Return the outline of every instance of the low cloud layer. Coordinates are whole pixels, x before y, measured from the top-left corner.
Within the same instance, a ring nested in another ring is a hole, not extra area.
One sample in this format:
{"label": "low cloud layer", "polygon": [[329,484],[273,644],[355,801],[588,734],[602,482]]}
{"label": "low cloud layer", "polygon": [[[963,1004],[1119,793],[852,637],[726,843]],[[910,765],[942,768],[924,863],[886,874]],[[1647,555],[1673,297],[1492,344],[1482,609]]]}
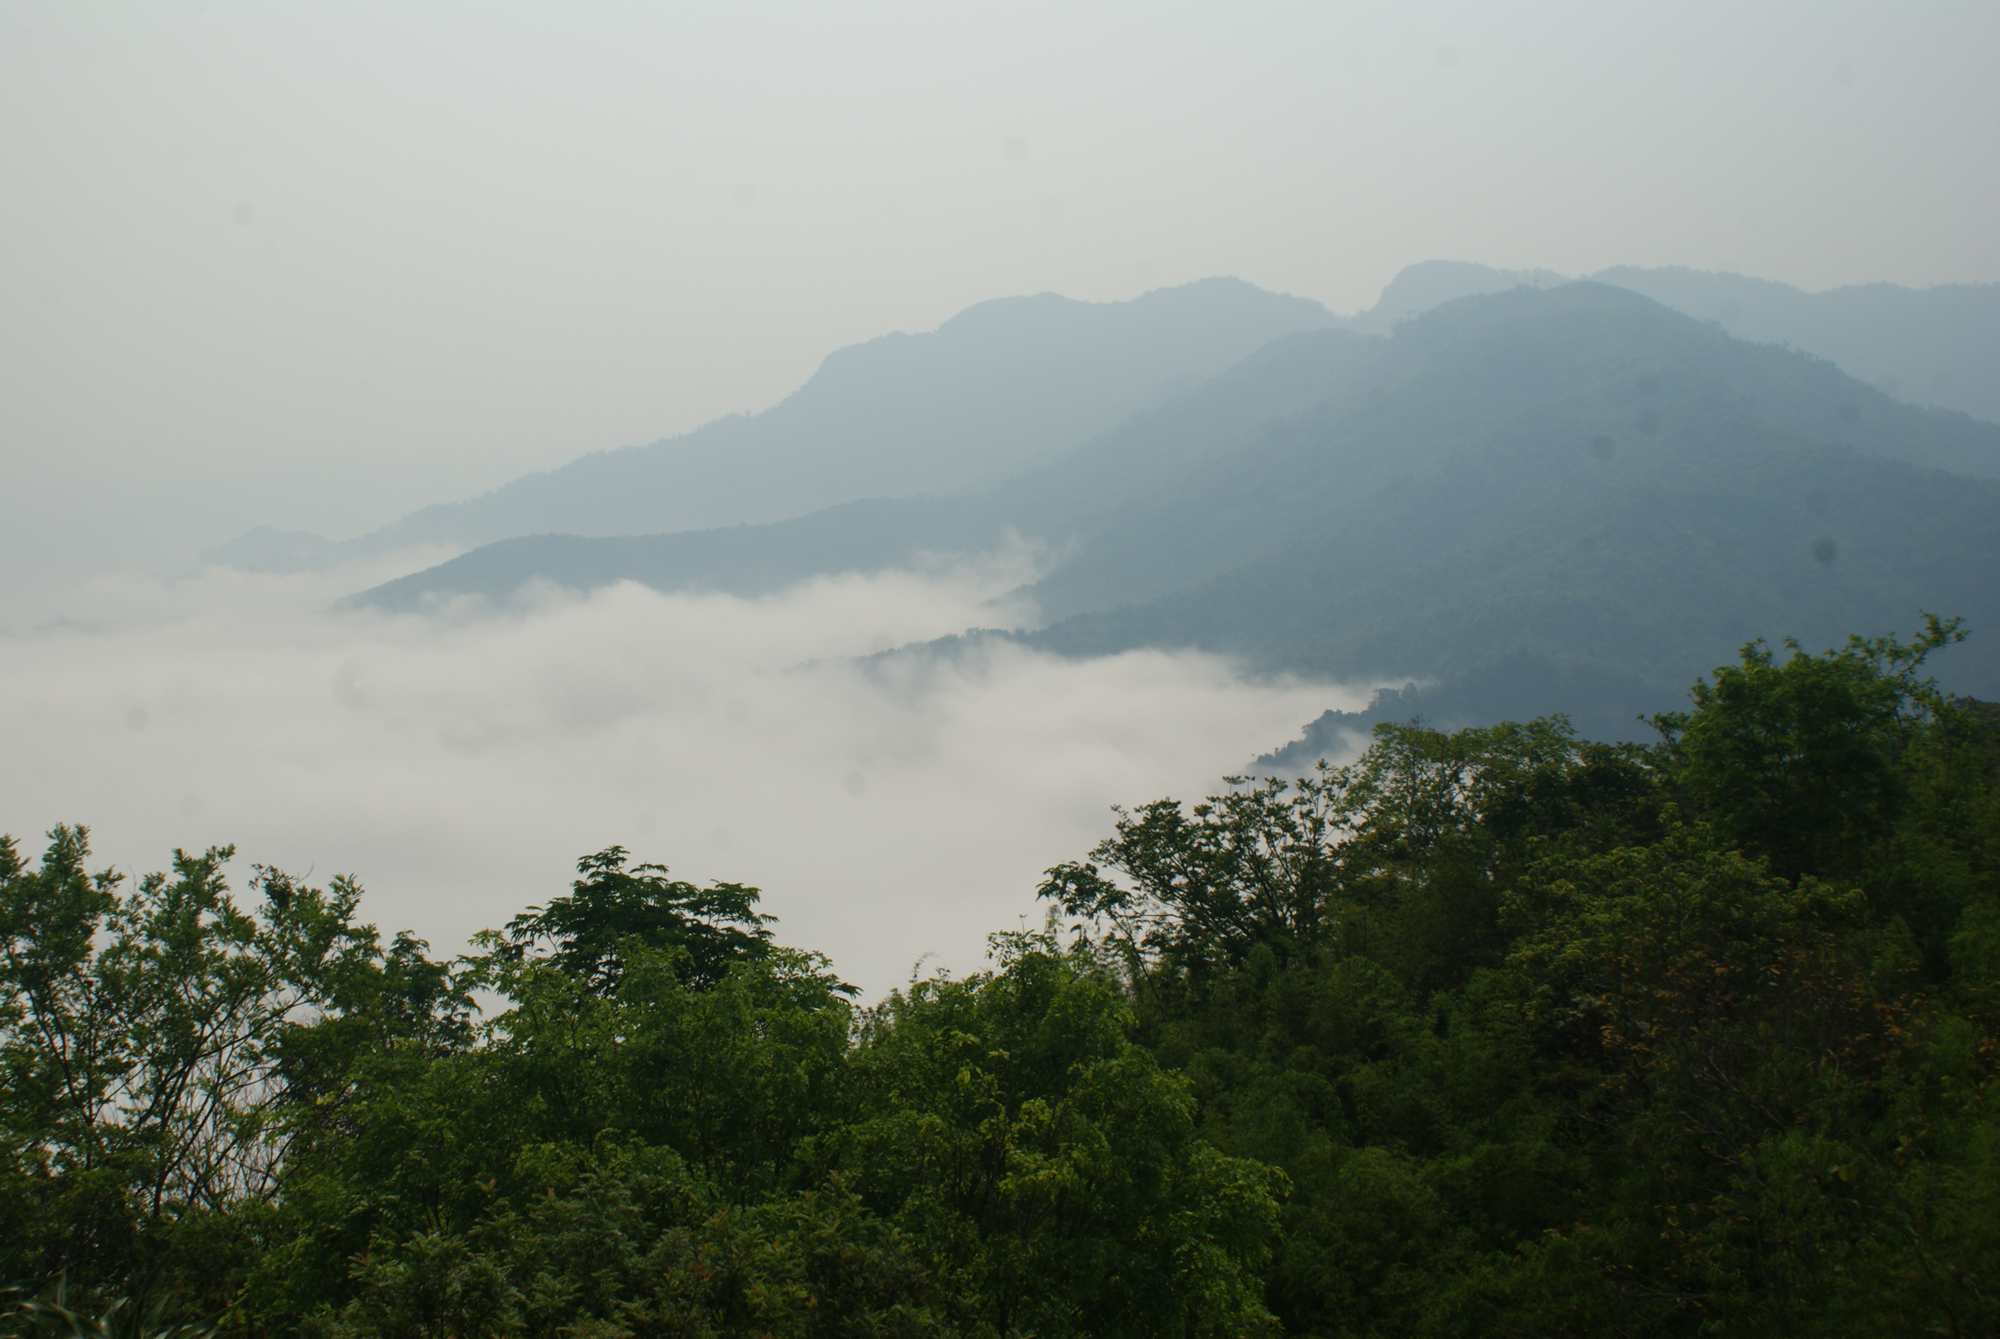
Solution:
{"label": "low cloud layer", "polygon": [[549,596],[505,615],[425,619],[326,613],[325,581],[212,575],[170,586],[100,586],[59,625],[17,622],[0,647],[8,666],[0,723],[10,759],[0,774],[0,828],[30,845],[54,821],[90,823],[100,858],[130,873],[163,866],[172,847],[234,842],[243,858],[324,877],[351,871],[368,887],[367,915],[386,929],[412,928],[442,951],[567,887],[576,856],[616,842],[691,879],[729,878],[759,884],[785,942],[821,949],[872,997],[907,978],[917,962],[963,971],[979,964],[986,932],[1040,917],[1031,892],[1042,868],[1083,853],[1109,829],[1109,805],[1202,792],[1329,706],[1358,706],[1363,693],[1296,681],[1249,681],[1216,657],[1146,652],[1075,663],[995,644],[953,659],[853,657],[1002,620],[989,601],[1023,575],[1006,561],[972,570],[827,580],[763,600],[674,596],[624,586],[584,599]]}

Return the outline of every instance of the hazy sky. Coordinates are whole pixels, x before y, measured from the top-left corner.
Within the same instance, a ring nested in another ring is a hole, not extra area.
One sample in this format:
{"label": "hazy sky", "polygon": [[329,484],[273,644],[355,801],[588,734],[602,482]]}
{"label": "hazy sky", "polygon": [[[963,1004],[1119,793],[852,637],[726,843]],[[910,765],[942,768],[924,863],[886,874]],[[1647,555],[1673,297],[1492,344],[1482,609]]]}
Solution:
{"label": "hazy sky", "polygon": [[2000,4],[1762,0],[1752,3],[1107,3],[417,3],[0,3],[0,574],[18,583],[55,563],[179,558],[256,520],[344,534],[592,449],[646,440],[780,397],[832,347],[896,328],[926,328],[978,298],[1038,289],[1106,299],[1221,272],[1357,309],[1404,263],[1437,255],[1578,271],[1620,261],[1730,268],[1817,287],[1881,278],[1917,283],[1998,278]]}

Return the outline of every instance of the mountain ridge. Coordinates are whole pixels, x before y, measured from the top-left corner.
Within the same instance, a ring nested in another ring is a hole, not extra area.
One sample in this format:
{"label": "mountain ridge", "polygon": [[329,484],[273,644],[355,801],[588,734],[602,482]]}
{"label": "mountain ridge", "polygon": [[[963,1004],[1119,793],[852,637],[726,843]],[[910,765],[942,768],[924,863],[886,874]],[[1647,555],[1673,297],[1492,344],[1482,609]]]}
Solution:
{"label": "mountain ridge", "polygon": [[[1115,424],[1183,384],[1202,379],[1285,334],[1337,326],[1341,319],[1313,300],[1265,291],[1238,279],[1216,278],[1155,290],[1121,302],[1095,303],[1046,294],[976,303],[928,332],[897,332],[833,351],[800,387],[764,411],[721,418],[679,436],[587,454],[471,498],[424,507],[356,539],[330,543],[322,552],[336,559],[369,556],[421,544],[473,544],[548,532],[610,537],[773,521],[861,498],[963,491],[998,482]],[[257,560],[263,550],[251,536],[209,550],[211,561]]]}
{"label": "mountain ridge", "polygon": [[[1748,343],[1625,289],[1588,282],[1457,299],[1379,336],[1334,330],[1289,337],[1008,485],[971,497],[886,499],[763,527],[600,543],[571,586],[634,578],[671,588],[721,577],[723,589],[809,575],[843,544],[850,563],[893,566],[914,548],[974,548],[1013,527],[1069,551],[1031,590],[1050,620],[1020,640],[1068,656],[1177,645],[1239,657],[1250,669],[1358,678],[1437,674],[1425,711],[1468,719],[1520,714],[1560,682],[1596,734],[1628,733],[1640,706],[1708,668],[1754,629],[1775,628],[1810,638],[1908,620],[1927,606],[2000,627],[2000,607],[1970,575],[2000,528],[2000,426],[1900,403],[1800,350]],[[412,608],[453,590],[436,572],[361,596],[360,603]],[[1980,646],[1958,659],[1971,686],[1986,690],[1997,663]],[[817,526],[816,550],[800,559],[799,537]],[[618,566],[641,552],[653,567]]]}
{"label": "mountain ridge", "polygon": [[[1051,455],[1113,425],[1117,412],[1089,416],[1052,435],[1033,425],[992,449],[993,469],[928,474],[880,468],[863,478],[826,478],[824,459],[807,459],[823,472],[814,486],[759,499],[758,480],[729,482],[714,453],[731,454],[753,442],[766,416],[810,413],[845,376],[872,375],[936,337],[977,342],[1014,321],[1120,310],[1148,319],[1203,300],[1224,309],[1257,303],[1280,315],[1274,324],[1381,334],[1454,299],[1569,282],[1552,269],[1500,269],[1470,262],[1435,260],[1408,265],[1389,281],[1374,308],[1341,317],[1310,300],[1266,292],[1237,278],[1215,277],[1149,291],[1121,302],[1089,303],[1046,292],[976,302],[929,331],[896,331],[831,352],[801,386],[765,410],[724,416],[673,438],[591,452],[469,498],[431,504],[349,541],[290,531],[277,543],[266,525],[206,551],[206,562],[288,572],[419,544],[482,542],[538,533],[640,534],[774,520],[861,497],[961,491],[995,481],[1037,454],[1017,439],[1040,439]],[[1781,342],[1828,359],[1885,394],[2000,422],[2000,374],[1990,350],[2000,347],[2000,284],[1952,284],[1921,288],[1882,283],[1851,285],[1815,293],[1771,280],[1688,268],[1623,266],[1598,271],[1591,279],[1635,291],[1755,342]],[[1184,356],[1119,406],[1127,413],[1170,392],[1177,379],[1200,379]],[[658,468],[698,467],[688,489],[664,490],[650,467],[691,446],[694,456]],[[828,438],[807,457],[837,458],[856,436],[815,427],[806,434]],[[1047,395],[1044,388],[1005,398],[1005,411]],[[556,496],[579,481],[589,484],[567,500]],[[934,423],[926,440],[951,437]],[[1204,375],[1230,360],[1210,358]],[[796,473],[765,467],[763,475]]]}

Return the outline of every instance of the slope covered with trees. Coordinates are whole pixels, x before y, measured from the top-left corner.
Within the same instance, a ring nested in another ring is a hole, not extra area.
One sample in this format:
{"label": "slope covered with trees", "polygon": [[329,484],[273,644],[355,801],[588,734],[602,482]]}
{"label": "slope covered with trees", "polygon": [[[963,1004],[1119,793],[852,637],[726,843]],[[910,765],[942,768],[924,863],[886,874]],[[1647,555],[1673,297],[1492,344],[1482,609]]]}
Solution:
{"label": "slope covered with trees", "polygon": [[[1429,692],[1386,705],[1395,716],[1479,722],[1565,709],[1592,735],[1634,736],[1639,714],[1754,632],[1772,627],[1814,642],[1924,604],[1963,609],[1977,626],[1994,626],[2000,599],[1983,576],[2000,523],[2000,429],[1899,404],[1803,354],[1748,345],[1614,287],[1578,285],[1464,300],[1407,323],[1386,344],[1379,391],[1358,405],[1326,405],[1194,477],[1163,507],[1107,526],[1037,588],[1045,609],[1063,616],[1032,640],[1069,653],[1094,654],[1150,644],[1230,651],[1266,668],[1356,677],[1409,675],[1434,681]],[[1974,644],[1952,670],[1957,687],[1986,695],[2000,691],[2000,653]],[[1178,588],[1145,603],[1114,606],[1104,598],[1136,572],[1156,583],[1162,571],[1178,573]]]}
{"label": "slope covered with trees", "polygon": [[1820,655],[1753,644],[1703,681],[1648,745],[1585,743],[1560,717],[1454,732],[1387,726],[1355,764],[1127,810],[1097,850],[1046,875],[1047,929],[996,935],[992,969],[961,980],[930,978],[863,1008],[824,959],[780,944],[753,888],[690,884],[613,848],[582,860],[575,885],[447,961],[360,924],[351,880],[318,888],[263,868],[239,905],[212,850],[132,886],[91,870],[85,833],[59,828],[37,864],[0,843],[0,1274],[43,1298],[12,1313],[18,1330],[57,1321],[47,1289],[84,1315],[108,1308],[247,1335],[1688,1335],[1993,1333],[2000,1311],[2000,723],[1990,706],[1946,698],[1926,676],[1959,629],[1931,619],[1914,640],[1859,639]]}
{"label": "slope covered with trees", "polygon": [[1852,285],[1811,293],[1774,281],[1674,267],[1618,266],[1591,277],[1635,291],[1698,318],[1713,321],[1737,337],[1758,342],[1788,344],[1832,361],[1874,386],[1910,402],[1958,411],[2000,423],[2000,386],[1993,374],[1993,350],[2000,345],[2000,283],[1950,284],[1920,289],[1885,283]]}

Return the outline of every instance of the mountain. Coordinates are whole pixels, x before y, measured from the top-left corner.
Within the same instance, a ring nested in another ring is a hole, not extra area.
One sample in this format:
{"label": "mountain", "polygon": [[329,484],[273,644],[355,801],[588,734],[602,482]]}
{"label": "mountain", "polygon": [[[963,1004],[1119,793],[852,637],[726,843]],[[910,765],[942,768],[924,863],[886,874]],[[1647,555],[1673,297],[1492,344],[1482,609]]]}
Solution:
{"label": "mountain", "polygon": [[[727,418],[670,440],[588,456],[468,500],[422,509],[359,539],[344,541],[262,527],[204,554],[210,562],[259,570],[298,570],[423,544],[471,545],[524,536],[653,534],[773,521],[864,498],[968,493],[1028,471],[1289,332],[1341,329],[1382,334],[1450,300],[1569,282],[1552,270],[1502,270],[1466,262],[1427,261],[1404,268],[1369,311],[1343,319],[1310,301],[1271,294],[1237,280],[1211,279],[1118,303],[1090,304],[1047,295],[983,302],[927,334],[896,334],[836,352],[794,395],[763,413]],[[1999,421],[2000,285],[1962,285],[1920,290],[1880,284],[1809,293],[1769,281],[1687,270],[1617,267],[1596,276],[1757,342],[1778,343],[1816,354],[1890,395]]]}
{"label": "mountain", "polygon": [[928,556],[985,552],[1013,536],[1060,546],[1105,528],[1118,516],[1156,505],[1185,471],[1203,460],[1227,457],[1261,433],[1271,419],[1301,411],[1367,378],[1381,340],[1334,328],[1281,337],[1211,378],[1176,391],[1085,444],[988,489],[962,495],[865,499],[779,522],[634,537],[532,536],[484,545],[447,562],[361,593],[354,603],[404,612],[458,596],[501,597],[532,580],[579,590],[631,579],[661,589],[699,588],[743,595],[761,594],[812,576],[904,566]]}
{"label": "mountain", "polygon": [[[1629,478],[1642,460],[1659,469],[1773,433],[1952,473],[2000,479],[2000,426],[1906,405],[1858,382],[1824,360],[1780,347],[1748,344],[1617,287],[1584,283],[1459,300],[1403,324],[1377,346],[1370,368],[1323,402],[1315,414],[1272,429],[1253,450],[1230,453],[1186,480],[1158,507],[1117,516],[1035,592],[1053,620],[1122,602],[1106,598],[1173,571],[1175,587],[1200,581],[1339,530],[1378,524],[1386,500],[1450,472],[1476,474],[1500,494],[1485,498],[1486,516],[1514,489],[1541,486],[1551,460],[1563,474],[1546,482],[1571,494],[1589,481]],[[1559,442],[1547,459],[1532,449],[1498,469],[1500,448]],[[1620,470],[1588,472],[1597,455],[1621,457]],[[1661,457],[1648,444],[1684,439],[1675,456]]]}
{"label": "mountain", "polygon": [[[329,552],[352,558],[423,544],[474,545],[533,534],[629,535],[769,522],[864,498],[967,491],[996,483],[1059,455],[1181,387],[1202,380],[1284,334],[1335,327],[1340,319],[1316,302],[1271,293],[1234,279],[1209,279],[1119,302],[1089,303],[1047,294],[982,302],[925,334],[896,333],[837,351],[791,396],[761,413],[725,418],[680,436],[641,446],[596,453],[468,500],[428,507]],[[265,547],[253,540],[218,550],[225,559],[241,547],[257,558]]]}
{"label": "mountain", "polygon": [[[771,525],[637,539],[546,539],[498,545],[361,596],[363,603],[409,608],[449,593],[499,593],[534,576],[581,588],[623,578],[660,585],[760,589],[822,571],[896,565],[916,554],[979,549],[1014,531],[1066,555],[1031,591],[1051,621],[1025,639],[1060,654],[1095,655],[1145,646],[1193,647],[1234,654],[1258,670],[1432,682],[1383,708],[1456,722],[1570,707],[1593,734],[1621,734],[1752,635],[1773,631],[1824,644],[1850,632],[1907,629],[1923,607],[1969,616],[1975,628],[2000,629],[2000,598],[1985,579],[2000,526],[2000,425],[1903,404],[1802,351],[1746,342],[1615,285],[1580,283],[1461,299],[1404,322],[1387,338],[1337,330],[1288,337],[1009,482],[964,497],[881,499]],[[1991,635],[1952,653],[1958,687],[1990,694],[2000,688]]]}
{"label": "mountain", "polygon": [[[1309,301],[1272,294],[1236,280],[1213,278],[1120,303],[1090,304],[1049,295],[982,302],[928,334],[895,334],[835,352],[795,394],[763,413],[724,419],[673,439],[587,456],[472,499],[426,508],[358,539],[341,542],[262,526],[203,555],[210,562],[256,570],[293,571],[424,544],[474,545],[522,536],[651,534],[768,522],[863,498],[970,493],[1046,462],[1286,333],[1336,329],[1385,334],[1417,315],[1459,298],[1569,282],[1547,269],[1508,270],[1454,261],[1425,261],[1401,270],[1371,310],[1344,319]],[[1962,285],[1920,290],[1878,284],[1814,293],[1743,276],[1626,266],[1600,272],[1597,280],[1639,292],[1752,341],[1784,344],[1817,354],[1888,394],[2000,421],[2000,386],[1991,351],[2000,345],[2000,285]]]}
{"label": "mountain", "polygon": [[1374,307],[1353,318],[1358,329],[1386,333],[1405,320],[1459,298],[1505,292],[1517,287],[1545,288],[1571,281],[1569,277],[1547,269],[1500,269],[1474,263],[1432,259],[1404,267],[1384,289]]}
{"label": "mountain", "polygon": [[[1957,685],[1987,695],[2000,687],[2000,595],[1987,579],[2000,526],[2000,426],[1898,403],[1807,354],[1744,342],[1616,287],[1582,284],[1459,300],[1402,325],[1385,345],[1375,384],[1359,403],[1333,404],[1194,477],[1152,513],[1126,516],[1089,539],[1035,591],[1056,621],[1028,640],[1067,654],[1103,654],[1145,645],[1228,651],[1257,668],[1355,678],[1422,676],[1437,684],[1392,706],[1458,722],[1533,714],[1567,701],[1593,734],[1634,734],[1634,720],[1759,633],[1795,634],[1811,645],[1839,641],[1848,631],[1908,631],[1921,608],[1965,615],[1988,635],[1949,657]],[[1106,607],[1101,593],[1166,563],[1181,576],[1178,589],[1149,600]]]}
{"label": "mountain", "polygon": [[[1599,270],[1590,279],[1636,292],[1751,342],[1786,344],[1834,362],[1854,376],[1897,398],[2000,422],[2000,284],[1954,284],[1919,289],[1878,282],[1811,293],[1771,280],[1677,267],[1627,266]],[[1375,308],[1355,318],[1356,328],[1381,331],[1456,298],[1500,293],[1519,286],[1547,287],[1566,280],[1552,271],[1499,269],[1465,262],[1427,261],[1406,268],[1387,286]]]}
{"label": "mountain", "polygon": [[630,580],[662,590],[694,589],[745,596],[766,594],[816,576],[887,569],[921,563],[927,556],[989,551],[1007,539],[1007,526],[960,499],[864,499],[783,522],[641,536],[532,535],[483,545],[443,563],[376,586],[349,599],[349,606],[421,613],[441,600],[470,596],[500,599],[534,583],[580,592]]}
{"label": "mountain", "polygon": [[1881,282],[1811,293],[1770,281],[1677,268],[1618,267],[1593,276],[1719,325],[1740,338],[1762,342],[1782,342],[1829,359],[1887,393],[1914,403],[1952,409],[2000,423],[2000,284],[1958,284],[1916,289]]}

